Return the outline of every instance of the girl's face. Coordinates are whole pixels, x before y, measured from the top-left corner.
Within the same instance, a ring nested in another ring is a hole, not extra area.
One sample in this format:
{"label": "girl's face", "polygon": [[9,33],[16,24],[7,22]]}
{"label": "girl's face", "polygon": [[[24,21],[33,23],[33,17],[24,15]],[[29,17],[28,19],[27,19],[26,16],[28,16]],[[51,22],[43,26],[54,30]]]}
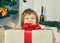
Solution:
{"label": "girl's face", "polygon": [[35,18],[34,14],[30,14],[30,15],[27,14],[24,18],[24,24],[27,23],[37,24],[36,23],[36,16]]}

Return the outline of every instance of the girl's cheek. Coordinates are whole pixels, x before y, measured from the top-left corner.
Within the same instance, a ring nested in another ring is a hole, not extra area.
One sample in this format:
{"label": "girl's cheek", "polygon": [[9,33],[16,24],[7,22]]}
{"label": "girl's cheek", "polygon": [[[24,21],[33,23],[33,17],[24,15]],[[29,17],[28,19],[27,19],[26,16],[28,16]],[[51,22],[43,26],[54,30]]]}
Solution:
{"label": "girl's cheek", "polygon": [[36,21],[33,21],[32,24],[36,24]]}

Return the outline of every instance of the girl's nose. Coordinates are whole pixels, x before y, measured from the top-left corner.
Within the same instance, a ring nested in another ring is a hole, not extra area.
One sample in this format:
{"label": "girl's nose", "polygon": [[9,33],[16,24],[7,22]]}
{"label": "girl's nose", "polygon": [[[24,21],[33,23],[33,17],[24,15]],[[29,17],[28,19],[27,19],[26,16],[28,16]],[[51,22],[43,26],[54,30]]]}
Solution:
{"label": "girl's nose", "polygon": [[29,23],[32,23],[32,20],[30,18]]}

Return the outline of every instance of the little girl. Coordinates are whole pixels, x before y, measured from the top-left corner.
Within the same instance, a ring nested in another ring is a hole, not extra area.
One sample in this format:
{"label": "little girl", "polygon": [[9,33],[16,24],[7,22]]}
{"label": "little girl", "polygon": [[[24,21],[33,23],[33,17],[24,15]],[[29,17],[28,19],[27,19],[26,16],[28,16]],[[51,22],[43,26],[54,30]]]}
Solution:
{"label": "little girl", "polygon": [[36,12],[34,10],[30,9],[28,9],[24,10],[24,11],[21,15],[21,26],[24,26],[22,25],[26,23],[30,23],[34,24],[38,23],[38,16]]}

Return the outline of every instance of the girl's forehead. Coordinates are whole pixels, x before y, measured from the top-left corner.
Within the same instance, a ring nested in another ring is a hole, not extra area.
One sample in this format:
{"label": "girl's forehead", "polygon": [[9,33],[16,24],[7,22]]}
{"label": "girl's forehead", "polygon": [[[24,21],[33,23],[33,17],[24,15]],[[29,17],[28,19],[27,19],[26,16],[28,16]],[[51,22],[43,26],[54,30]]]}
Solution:
{"label": "girl's forehead", "polygon": [[31,14],[27,14],[24,16],[36,16],[32,13]]}

